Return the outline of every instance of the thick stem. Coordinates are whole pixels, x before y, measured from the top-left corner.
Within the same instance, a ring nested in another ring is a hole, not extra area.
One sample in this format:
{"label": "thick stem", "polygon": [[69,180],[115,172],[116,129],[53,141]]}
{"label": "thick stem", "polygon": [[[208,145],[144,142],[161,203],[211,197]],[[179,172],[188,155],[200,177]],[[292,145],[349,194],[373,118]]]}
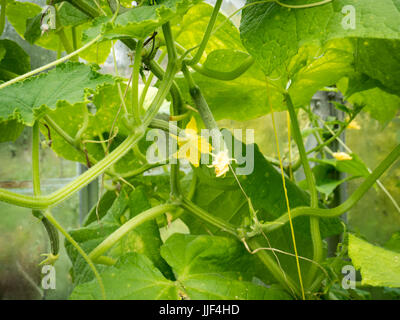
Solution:
{"label": "thick stem", "polygon": [[134,116],[135,121],[137,125],[139,125],[141,121],[140,120],[140,114],[139,95],[138,91],[139,87],[139,75],[141,64],[141,53],[143,46],[143,42],[144,41],[140,40],[137,43],[136,48],[133,67],[131,95],[132,95],[131,108],[131,112]]}
{"label": "thick stem", "polygon": [[38,196],[32,197],[18,194],[0,188],[0,201],[7,202],[19,206],[42,210],[56,205],[69,197],[76,192],[83,188],[126,154],[134,144],[136,144],[144,135],[144,129],[130,135],[112,152],[73,181],[57,191],[47,196]]}
{"label": "thick stem", "polygon": [[191,69],[192,68],[199,73],[205,76],[216,79],[226,81],[230,81],[235,79],[239,77],[243,74],[253,65],[255,61],[253,57],[249,56],[244,60],[242,64],[235,69],[230,71],[221,71],[213,70],[206,68],[202,65],[197,64],[191,65]]}
{"label": "thick stem", "polygon": [[[57,34],[67,54],[74,52],[73,46],[70,43],[66,35],[63,27],[61,27],[57,32]],[[71,61],[79,61],[78,56],[76,55],[70,58]]]}
{"label": "thick stem", "polygon": [[153,219],[162,214],[169,211],[176,209],[176,205],[167,204],[157,206],[145,211],[134,217],[125,223],[119,228],[111,234],[99,245],[89,254],[89,258],[94,260],[102,255],[106,252],[112,247],[123,237],[129,232],[140,225],[148,221]]}
{"label": "thick stem", "polygon": [[[318,208],[318,195],[315,182],[314,176],[312,172],[309,164],[300,129],[298,122],[296,113],[289,94],[285,94],[285,98],[293,129],[293,135],[299,150],[300,157],[306,178],[307,183],[311,194],[311,208]],[[313,260],[319,263],[323,258],[323,246],[320,232],[319,223],[319,217],[310,217],[310,230],[313,246],[314,253]],[[310,268],[309,275],[309,279],[311,282],[317,270],[317,266],[313,264]]]}
{"label": "thick stem", "polygon": [[[32,132],[32,171],[33,191],[35,196],[41,196],[40,175],[40,139],[39,122],[35,121]],[[41,211],[33,210],[33,215],[39,219],[43,224],[48,235],[51,247],[51,251],[54,256],[58,255],[59,251],[59,239],[57,231],[53,225],[49,221],[46,217],[44,217]]]}
{"label": "thick stem", "polygon": [[168,63],[164,78],[161,83],[157,93],[144,118],[143,122],[143,126],[147,127],[158,112],[159,109],[162,103],[165,99],[172,86],[175,75],[177,73],[178,69],[176,50],[174,44],[171,28],[169,23],[165,23],[162,27],[167,47],[168,55]]}
{"label": "thick stem", "polygon": [[238,235],[235,226],[210,214],[201,208],[196,205],[192,202],[186,198],[183,198],[181,205],[182,207],[188,211],[202,220],[215,226],[222,230],[231,234],[237,237],[238,237]]}

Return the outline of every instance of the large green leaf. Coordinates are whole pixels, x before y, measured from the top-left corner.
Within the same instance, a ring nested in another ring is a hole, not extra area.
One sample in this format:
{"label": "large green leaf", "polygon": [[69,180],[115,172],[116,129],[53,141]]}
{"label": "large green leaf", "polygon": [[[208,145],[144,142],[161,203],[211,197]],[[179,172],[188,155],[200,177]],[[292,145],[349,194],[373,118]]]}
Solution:
{"label": "large green leaf", "polygon": [[349,245],[348,249],[349,255],[355,267],[361,271],[362,285],[393,287],[400,287],[400,256],[399,252],[391,251],[371,244],[349,233]]}
{"label": "large green leaf", "polygon": [[[400,16],[398,0],[385,0],[378,2],[371,0],[360,1],[354,0],[338,0],[327,4],[305,9],[288,9],[276,3],[254,4],[244,9],[240,28],[243,44],[254,57],[273,84],[272,88],[288,89],[295,106],[307,104],[314,93],[323,87],[333,85],[343,76],[352,76],[357,71],[378,80],[391,91],[398,91],[398,69],[399,60],[396,48],[399,46],[400,30],[398,22]],[[390,119],[398,108],[398,103],[392,99],[394,106],[384,107],[371,103],[368,110],[379,119]],[[348,28],[345,23],[350,17],[346,8],[354,8],[356,28]],[[272,97],[279,96],[279,90],[272,89],[271,99],[274,106],[281,104],[283,100]],[[298,4],[293,1],[286,1],[290,4]]]}
{"label": "large green leaf", "polygon": [[[244,9],[241,24],[241,35],[244,45],[259,62],[266,74],[270,74],[275,69],[284,67],[291,58],[296,55],[302,46],[312,43],[323,44],[332,39],[349,38],[364,38],[393,39],[400,40],[400,28],[398,22],[400,18],[400,4],[398,0],[382,0],[378,2],[373,0],[336,0],[328,4],[306,9],[290,9],[283,7],[276,3],[256,4]],[[346,13],[342,13],[342,9],[346,6],[353,6],[356,14],[356,24],[355,28],[344,27]],[[286,1],[286,3],[298,4],[295,1]],[[315,2],[310,0],[304,3]],[[254,2],[251,0],[246,3]]]}
{"label": "large green leaf", "polygon": [[35,119],[41,116],[50,110],[56,109],[61,103],[65,101],[71,104],[88,101],[88,95],[99,90],[99,88],[105,85],[114,83],[116,79],[109,75],[103,75],[95,71],[92,67],[78,63],[67,63],[58,66],[53,70],[35,77],[30,78],[22,82],[17,83],[0,90],[0,119],[17,119],[21,122],[27,125],[33,125]]}
{"label": "large green leaf", "polygon": [[[158,269],[154,267],[149,259],[142,255],[131,253],[123,256],[114,267],[109,268],[101,274],[106,291],[107,299],[114,300],[153,300],[157,299],[166,300],[178,300],[179,287],[172,281],[165,278]],[[80,300],[101,299],[101,295],[96,281],[92,281],[76,286],[69,299],[76,300]]]}
{"label": "large green leaf", "polygon": [[0,42],[0,53],[3,52],[2,58],[0,60],[0,80],[7,81],[15,77],[23,74],[30,71],[31,68],[29,55],[15,42],[7,39],[2,39]]}
{"label": "large green leaf", "polygon": [[[174,270],[176,281],[167,280],[162,275],[151,263],[147,258],[137,254],[129,254],[122,257],[115,266],[102,273],[103,282],[109,299],[177,299],[181,298],[192,299],[222,299],[226,300],[241,299],[287,299],[291,297],[280,289],[273,287],[269,288],[247,281],[240,277],[240,273],[235,272],[243,261],[242,256],[244,249],[233,240],[221,237],[195,236],[176,234],[168,239],[161,249],[162,255]],[[101,298],[98,285],[94,280],[77,286],[71,295],[70,299],[97,299]]]}
{"label": "large green leaf", "polygon": [[110,21],[112,17],[100,17],[94,20],[92,27],[85,32],[85,40],[96,37],[101,31],[104,35],[104,39],[137,38],[145,38],[163,24],[175,18],[185,14],[187,10],[199,0],[164,0],[161,4],[149,5],[143,5],[132,8],[123,13],[118,16],[113,24]]}
{"label": "large green leaf", "polygon": [[249,275],[254,267],[250,262],[248,255],[241,243],[235,240],[223,237],[207,236],[198,236],[179,234],[175,234],[168,239],[161,249],[161,254],[173,269],[177,279],[183,285],[186,295],[191,299],[222,299],[226,300],[233,299],[246,299],[251,300],[258,299],[288,299],[290,296],[280,289],[268,288],[250,282]]}

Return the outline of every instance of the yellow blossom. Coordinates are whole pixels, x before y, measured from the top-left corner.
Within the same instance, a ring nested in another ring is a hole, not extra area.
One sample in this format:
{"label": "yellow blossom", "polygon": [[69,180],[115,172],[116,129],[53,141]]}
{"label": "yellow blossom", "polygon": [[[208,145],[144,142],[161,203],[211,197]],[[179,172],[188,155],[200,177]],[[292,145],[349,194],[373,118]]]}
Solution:
{"label": "yellow blossom", "polygon": [[354,121],[351,121],[347,127],[347,129],[359,130],[361,129],[360,125],[355,121],[357,120],[352,120]]}
{"label": "yellow blossom", "polygon": [[202,152],[203,153],[208,153],[212,150],[211,146],[205,138],[198,135],[198,131],[196,121],[193,116],[185,128],[184,133],[178,137],[174,136],[177,139],[179,148],[175,156],[180,159],[186,159],[192,164],[198,168]]}
{"label": "yellow blossom", "polygon": [[352,156],[344,152],[335,152],[334,154],[333,152],[333,156],[336,160],[343,161],[348,160],[352,160]]}
{"label": "yellow blossom", "polygon": [[217,155],[213,155],[214,159],[212,163],[213,164],[208,167],[214,167],[216,175],[216,177],[219,177],[225,175],[229,170],[229,165],[232,161],[236,161],[235,159],[231,158],[229,158],[228,154],[228,150],[222,150],[224,151],[220,151]]}

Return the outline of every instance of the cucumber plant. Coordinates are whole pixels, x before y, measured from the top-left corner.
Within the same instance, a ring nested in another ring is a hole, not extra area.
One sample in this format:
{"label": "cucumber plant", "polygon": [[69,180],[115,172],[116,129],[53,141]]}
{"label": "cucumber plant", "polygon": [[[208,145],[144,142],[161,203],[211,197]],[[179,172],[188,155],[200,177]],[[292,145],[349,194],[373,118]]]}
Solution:
{"label": "cucumber plant", "polygon": [[[356,116],[364,111],[384,123],[396,117],[400,105],[399,90],[400,0],[249,1],[229,18],[220,12],[222,0],[217,0],[213,6],[198,0],[166,0],[131,2],[114,0],[49,0],[45,9],[31,2],[1,0],[0,29],[2,33],[6,19],[25,41],[58,52],[58,59],[35,70],[30,70],[29,57],[19,45],[8,39],[0,39],[0,119],[1,141],[14,141],[26,126],[33,127],[32,167],[33,195],[23,195],[0,188],[0,201],[27,208],[45,225],[52,248],[43,264],[55,264],[59,254],[59,232],[65,237],[65,246],[71,262],[74,287],[70,299],[347,299],[364,297],[363,290],[342,288],[342,266],[351,264],[361,271],[361,285],[400,287],[400,262],[396,251],[372,245],[348,231],[340,217],[355,205],[376,184],[383,187],[378,179],[399,159],[400,146],[396,147],[371,171],[356,154],[332,151],[329,147],[348,128],[357,128]],[[218,119],[249,120],[271,113],[276,138],[275,112],[287,110],[290,146],[298,151],[281,154],[277,138],[278,160],[263,154],[256,145],[229,140],[229,131],[219,129]],[[60,157],[85,164],[89,169],[60,189],[48,194],[41,194],[40,180],[39,147],[50,146]],[[103,187],[101,197],[79,229],[65,231],[50,210],[99,177]],[[310,109],[310,100],[318,90],[341,91],[345,102],[334,106],[346,114],[345,120],[329,119],[325,121]],[[119,76],[114,46],[118,39],[130,50],[132,62],[129,80]],[[344,201],[335,207],[330,202],[332,193],[342,182],[359,177],[364,182]],[[168,152],[155,151],[165,157],[151,162],[147,154],[155,148],[146,139],[156,129],[168,147]],[[340,234],[344,235],[334,257],[327,257],[325,238]],[[115,75],[100,73],[98,68],[112,52],[114,57]],[[328,180],[331,170],[349,174],[345,180]],[[319,143],[309,151],[305,147],[306,131]],[[301,130],[299,113],[307,118],[308,130]],[[241,11],[240,27],[235,26],[230,18]],[[236,175],[249,161],[251,172]],[[246,161],[238,161],[242,150],[249,151]],[[299,181],[298,170],[304,172],[305,180]],[[186,227],[179,232],[172,231],[178,225]],[[207,138],[199,129],[209,129]],[[168,106],[168,114],[160,112]],[[184,160],[191,165],[182,167]]]}

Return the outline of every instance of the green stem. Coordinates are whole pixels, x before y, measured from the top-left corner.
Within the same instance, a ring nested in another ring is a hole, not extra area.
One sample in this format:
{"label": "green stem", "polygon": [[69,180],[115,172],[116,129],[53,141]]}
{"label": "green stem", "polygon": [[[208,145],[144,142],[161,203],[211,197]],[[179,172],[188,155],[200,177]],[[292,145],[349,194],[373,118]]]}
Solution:
{"label": "green stem", "polygon": [[136,144],[144,135],[144,130],[142,129],[130,135],[112,152],[73,181],[57,191],[47,196],[37,196],[33,197],[22,195],[2,189],[0,189],[0,201],[7,202],[19,206],[37,209],[45,209],[51,206],[54,206],[61,202],[87,185],[103,172],[126,154],[134,144]]}
{"label": "green stem", "polygon": [[45,216],[55,228],[59,230],[78,252],[83,258],[87,263],[93,272],[99,284],[103,300],[106,300],[106,295],[104,285],[101,277],[92,261],[82,248],[79,245],[71,236],[57,221],[51,214],[49,211],[45,211],[44,214]]}
{"label": "green stem", "polygon": [[[290,95],[286,93],[285,98],[292,125],[293,131],[293,135],[298,148],[308,187],[311,193],[311,208],[318,208],[318,195],[316,187],[315,180],[308,161],[307,156],[302,137],[296,114]],[[319,263],[323,258],[323,246],[320,232],[319,221],[319,217],[310,217],[310,230],[313,246],[314,251],[313,260]],[[316,272],[317,272],[317,268],[314,263],[310,268],[308,280],[312,281]]]}
{"label": "green stem", "polygon": [[[49,115],[45,115],[43,118],[45,121],[47,125],[48,125],[69,144],[84,155],[86,154],[79,143],[75,143],[77,142],[76,136],[75,138],[73,138],[60,127]],[[88,154],[87,154],[89,161],[93,164],[97,163],[97,161],[92,155]],[[77,136],[79,137],[78,133]]]}
{"label": "green stem", "polygon": [[156,115],[161,105],[165,99],[172,86],[175,75],[177,73],[178,69],[176,49],[175,48],[171,28],[169,22],[162,26],[163,32],[167,47],[168,55],[168,63],[164,78],[163,79],[157,92],[156,96],[149,107],[144,118],[143,122],[143,126],[146,127],[150,124],[152,120]]}
{"label": "green stem", "polygon": [[137,125],[140,124],[140,112],[139,95],[138,91],[139,87],[139,75],[141,64],[141,53],[143,46],[143,41],[139,40],[136,45],[135,57],[134,59],[132,79],[131,106],[131,112],[134,116],[135,121]]}
{"label": "green stem", "polygon": [[148,221],[153,219],[162,214],[169,211],[176,209],[176,205],[170,204],[164,204],[152,208],[141,213],[128,221],[111,234],[92,251],[88,256],[93,260],[101,256],[117,243],[117,242],[129,232],[140,225]]}
{"label": "green stem", "polygon": [[[40,179],[40,139],[39,122],[35,121],[32,132],[32,169],[33,191],[35,196],[40,196],[41,192]],[[59,251],[59,239],[57,231],[54,227],[42,213],[41,211],[33,210],[32,214],[41,221],[45,228],[49,238],[51,247],[51,251],[54,256],[58,255]]]}
{"label": "green stem", "polygon": [[[38,73],[42,72],[57,65],[66,61],[77,55],[81,52],[85,50],[102,38],[102,34],[99,34],[99,35],[85,45],[73,52],[44,66],[38,68],[32,71],[20,76],[15,78],[0,85],[0,89],[2,89],[10,85],[18,82]],[[110,24],[114,22],[118,14],[119,10],[119,3],[118,1],[118,6],[110,22]],[[74,2],[83,2],[80,0],[71,0]]]}
{"label": "green stem", "polygon": [[217,0],[213,9],[213,11],[209,21],[205,32],[202,40],[196,53],[193,58],[187,61],[186,62],[187,65],[192,65],[197,64],[200,60],[206,47],[217,19],[218,15],[222,2],[222,0]]}
{"label": "green stem", "polygon": [[[173,102],[174,100],[173,106],[175,110],[181,110],[183,106],[183,101],[181,91],[177,85],[175,81],[173,81],[170,91]],[[151,71],[158,79],[163,80],[165,76],[165,74],[163,70],[159,64],[156,61],[152,60],[148,62],[148,65]],[[175,111],[178,112],[180,111]]]}
{"label": "green stem", "polygon": [[210,214],[201,208],[196,205],[192,202],[186,198],[183,198],[181,204],[182,208],[186,209],[188,211],[202,220],[211,224],[226,232],[227,232],[237,237],[238,237],[238,235],[235,226],[221,219],[217,217]]}
{"label": "green stem", "polygon": [[[374,184],[379,178],[400,156],[400,144],[394,148],[394,149],[363,182],[353,193],[347,200],[340,205],[334,208],[327,209],[303,207],[294,208],[291,212],[292,218],[294,218],[305,215],[323,218],[331,218],[338,217],[352,208],[364,195]],[[283,226],[289,221],[287,213],[273,221],[261,225],[265,232],[271,232]]]}
{"label": "green stem", "polygon": [[[140,98],[139,104],[140,108],[143,108],[144,103],[149,87],[150,87],[155,74],[152,72],[149,76],[145,83],[145,85],[141,93]],[[158,60],[158,63],[162,63],[167,53],[165,50],[160,56]],[[171,92],[174,86],[177,87],[175,83],[175,81],[171,88]],[[150,62],[153,61],[155,60],[150,60]],[[160,66],[161,72],[162,70]]]}
{"label": "green stem", "polygon": [[190,72],[184,63],[183,63],[182,67],[182,71],[188,84],[189,88],[189,92],[194,102],[206,127],[211,130],[216,128],[219,132],[219,128],[206,101],[202,94],[200,89],[196,84],[193,79]]}
{"label": "green stem", "polygon": [[242,64],[233,70],[229,71],[222,71],[212,70],[207,68],[202,65],[197,64],[191,65],[192,68],[199,73],[205,76],[216,79],[226,81],[230,81],[235,79],[239,77],[243,74],[253,65],[255,61],[253,57],[249,56],[244,60]]}
{"label": "green stem", "polygon": [[0,22],[0,36],[2,35],[5,27],[6,9],[7,4],[7,0],[1,0],[0,5],[1,5]]}
{"label": "green stem", "polygon": [[155,163],[153,164],[146,164],[139,168],[134,170],[132,170],[121,175],[121,177],[127,179],[132,178],[145,172],[151,169],[165,165],[164,163]]}
{"label": "green stem", "polygon": [[[171,196],[172,200],[179,198],[181,193],[179,179],[179,160],[177,160],[177,163],[171,163],[170,170],[170,184]],[[174,40],[172,34],[171,29],[169,23],[163,26],[164,39],[165,39],[168,55],[168,63],[173,60],[176,64],[177,57],[177,53]],[[178,87],[173,87],[173,83],[171,86],[172,106],[171,115],[179,114],[182,108],[183,100],[180,91]],[[164,78],[164,75],[161,69],[155,62],[152,67],[158,71],[158,77]],[[178,123],[179,128],[180,123]]]}
{"label": "green stem", "polygon": [[170,122],[164,121],[166,120],[157,119],[153,119],[149,127],[163,130],[171,133],[174,135],[178,136],[184,132],[184,130],[174,125]]}
{"label": "green stem", "polygon": [[[74,52],[73,48],[70,43],[66,35],[63,27],[61,27],[57,32],[57,34],[67,54]],[[70,58],[71,61],[75,61],[75,62],[79,61],[78,56],[76,55]]]}
{"label": "green stem", "polygon": [[345,130],[348,126],[354,119],[359,112],[358,112],[354,114],[353,114],[347,122],[342,126],[340,128],[334,135],[325,141],[321,144],[319,144],[315,147],[307,152],[307,154],[311,154],[311,153],[320,151],[322,149],[326,146],[327,146],[340,137],[340,136]]}
{"label": "green stem", "polygon": [[289,8],[298,9],[310,8],[322,5],[332,2],[334,0],[325,0],[314,3],[305,4],[301,5],[291,5],[283,3],[280,1],[279,0],[275,0],[276,3],[283,7]]}
{"label": "green stem", "polygon": [[40,163],[39,156],[40,158],[39,152],[40,138],[39,123],[40,122],[36,121],[35,122],[32,129],[32,171],[33,187],[33,191],[35,196],[39,196],[41,194],[40,179]]}

